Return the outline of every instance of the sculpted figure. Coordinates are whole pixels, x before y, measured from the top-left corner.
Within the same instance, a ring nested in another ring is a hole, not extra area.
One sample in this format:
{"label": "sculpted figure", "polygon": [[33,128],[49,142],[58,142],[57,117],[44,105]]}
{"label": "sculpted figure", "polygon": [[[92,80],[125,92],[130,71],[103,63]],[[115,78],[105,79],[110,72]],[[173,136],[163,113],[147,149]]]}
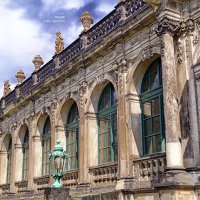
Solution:
{"label": "sculpted figure", "polygon": [[154,11],[156,11],[161,3],[161,0],[145,0],[143,1],[149,4],[153,7]]}
{"label": "sculpted figure", "polygon": [[9,80],[5,80],[7,81],[4,81],[4,91],[3,95],[4,97],[8,95],[11,91]]}
{"label": "sculpted figure", "polygon": [[64,50],[64,40],[62,36],[60,31],[59,31],[57,32],[56,33],[56,37],[55,46],[55,50],[56,52],[54,53],[58,54],[62,51]]}

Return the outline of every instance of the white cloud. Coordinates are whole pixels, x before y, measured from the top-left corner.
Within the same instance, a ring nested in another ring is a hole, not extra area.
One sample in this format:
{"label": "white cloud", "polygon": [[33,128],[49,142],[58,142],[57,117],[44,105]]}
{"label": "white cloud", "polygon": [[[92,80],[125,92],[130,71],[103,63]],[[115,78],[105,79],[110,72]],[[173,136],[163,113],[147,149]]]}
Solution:
{"label": "white cloud", "polygon": [[96,9],[97,11],[105,13],[109,13],[110,12],[114,9],[113,5],[108,2],[104,2],[100,3]]}
{"label": "white cloud", "polygon": [[68,9],[66,10],[73,9],[78,9],[85,5],[86,3],[91,2],[93,1],[91,0],[47,0],[49,1],[45,0],[42,0],[44,7],[45,10],[50,10],[55,11],[61,9]]}
{"label": "white cloud", "polygon": [[0,33],[0,75],[1,73],[0,80],[0,85],[3,86],[3,81],[9,79],[9,77],[15,77],[16,72],[20,69],[24,70],[27,77],[33,72],[34,68],[32,61],[33,57],[37,54],[40,54],[46,63],[53,55],[54,51],[54,43],[50,41],[52,40],[52,36],[46,33],[41,30],[40,24],[26,19],[23,16],[25,10],[21,9],[9,10],[6,6],[7,1],[3,1],[5,2],[0,4],[0,22],[1,26]]}

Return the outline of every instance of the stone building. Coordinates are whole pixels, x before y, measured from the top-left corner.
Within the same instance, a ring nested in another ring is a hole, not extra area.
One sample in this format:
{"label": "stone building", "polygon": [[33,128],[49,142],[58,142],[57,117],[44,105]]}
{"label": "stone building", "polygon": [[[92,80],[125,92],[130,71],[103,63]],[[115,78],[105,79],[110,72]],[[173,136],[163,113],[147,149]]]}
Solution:
{"label": "stone building", "polygon": [[84,29],[79,38],[65,49],[61,32],[56,32],[56,39],[55,54],[49,62],[43,65],[42,57],[38,55],[34,58],[35,71],[24,82],[25,76],[21,70],[16,75],[18,83],[14,90],[10,91],[9,80],[4,83],[4,95],[1,99],[0,108],[0,199],[39,199],[43,198],[44,189],[51,183],[48,153],[55,146],[55,142],[59,137],[69,156],[64,176],[62,181],[65,186],[70,188],[70,199],[153,200],[195,200],[200,199],[200,184],[199,180],[200,158],[200,121],[199,117],[200,105],[200,0],[121,0],[107,16],[90,28],[93,20],[89,12],[85,12],[79,20],[83,23]]}

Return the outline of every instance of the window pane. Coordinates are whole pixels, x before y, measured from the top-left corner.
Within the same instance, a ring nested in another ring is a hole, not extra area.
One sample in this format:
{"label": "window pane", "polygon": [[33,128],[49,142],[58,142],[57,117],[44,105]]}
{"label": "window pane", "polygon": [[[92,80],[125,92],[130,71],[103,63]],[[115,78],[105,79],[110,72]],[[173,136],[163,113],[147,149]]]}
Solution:
{"label": "window pane", "polygon": [[156,72],[157,74],[158,68],[158,64],[154,62],[153,64],[152,62],[150,69],[150,73],[152,73]]}
{"label": "window pane", "polygon": [[161,142],[160,133],[159,135],[153,136],[153,143],[154,149],[154,153],[162,151],[161,150]]}
{"label": "window pane", "polygon": [[160,133],[160,117],[157,117],[153,118],[153,134],[157,134]]}
{"label": "window pane", "polygon": [[151,117],[151,101],[148,101],[144,103],[144,118],[148,118]]}
{"label": "window pane", "polygon": [[145,153],[148,154],[152,154],[153,152],[152,141],[152,137],[149,137],[145,139]]}
{"label": "window pane", "polygon": [[154,73],[152,74],[151,74],[150,78],[150,82],[151,90],[157,88],[159,85],[159,74],[158,73]]}
{"label": "window pane", "polygon": [[111,148],[107,148],[107,157],[106,155],[107,159],[106,162],[111,162]]}
{"label": "window pane", "polygon": [[160,114],[160,109],[159,98],[156,98],[152,100],[152,116],[155,116]]}
{"label": "window pane", "polygon": [[151,124],[152,120],[150,119],[146,120],[144,122],[144,136],[148,136],[152,135],[152,125]]}
{"label": "window pane", "polygon": [[145,92],[149,90],[150,89],[149,80],[149,76],[145,76],[143,80],[143,92]]}

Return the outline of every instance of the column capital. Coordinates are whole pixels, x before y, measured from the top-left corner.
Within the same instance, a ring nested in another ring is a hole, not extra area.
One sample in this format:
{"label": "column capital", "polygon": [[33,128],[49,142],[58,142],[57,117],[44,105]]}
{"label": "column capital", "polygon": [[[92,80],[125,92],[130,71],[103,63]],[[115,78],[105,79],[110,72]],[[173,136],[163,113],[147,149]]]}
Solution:
{"label": "column capital", "polygon": [[166,33],[171,33],[169,34],[175,35],[179,32],[180,28],[180,22],[178,21],[173,20],[166,17],[165,17],[160,20],[158,22],[154,28],[154,30],[158,36],[161,36]]}

